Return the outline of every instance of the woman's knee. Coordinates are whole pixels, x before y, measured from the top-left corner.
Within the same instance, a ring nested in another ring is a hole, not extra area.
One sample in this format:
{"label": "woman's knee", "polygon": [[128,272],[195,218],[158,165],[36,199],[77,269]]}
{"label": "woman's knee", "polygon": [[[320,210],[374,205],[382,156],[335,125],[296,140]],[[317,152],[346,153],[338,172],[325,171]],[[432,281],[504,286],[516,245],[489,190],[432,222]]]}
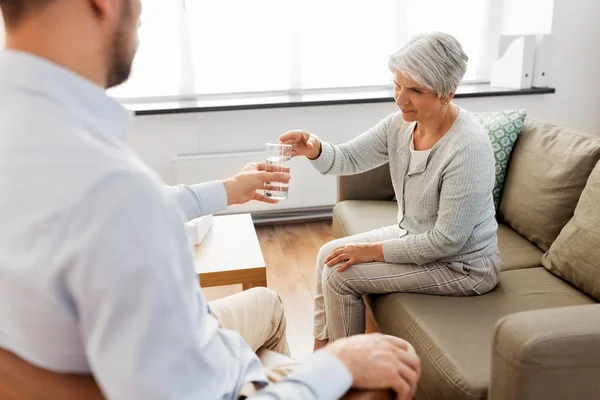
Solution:
{"label": "woman's knee", "polygon": [[333,251],[333,247],[332,242],[328,242],[321,247],[318,253],[318,258],[317,256],[318,264],[323,264],[328,255]]}
{"label": "woman's knee", "polygon": [[354,292],[352,284],[354,279],[352,279],[355,275],[352,267],[341,272],[338,270],[340,265],[337,265],[332,267],[326,267],[327,271],[323,273],[324,278],[323,280],[323,284],[330,293],[334,293],[340,295],[353,294]]}
{"label": "woman's knee", "polygon": [[333,252],[333,250],[339,246],[336,242],[337,241],[332,241],[323,245],[320,249],[318,253],[316,266],[317,270],[317,272],[322,271],[325,267],[325,261],[329,255]]}

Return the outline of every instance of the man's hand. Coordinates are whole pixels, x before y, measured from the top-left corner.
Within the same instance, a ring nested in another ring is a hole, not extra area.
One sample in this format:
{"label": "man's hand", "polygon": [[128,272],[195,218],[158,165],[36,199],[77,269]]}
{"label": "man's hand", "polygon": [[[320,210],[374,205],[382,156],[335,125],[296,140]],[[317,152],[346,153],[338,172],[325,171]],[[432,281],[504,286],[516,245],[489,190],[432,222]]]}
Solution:
{"label": "man's hand", "polygon": [[341,272],[356,264],[372,262],[384,262],[383,245],[380,243],[365,243],[361,244],[351,244],[339,247],[332,251],[325,261],[325,263],[329,268],[340,263],[345,262],[337,271]]}
{"label": "man's hand", "polygon": [[391,389],[396,392],[398,400],[408,400],[413,399],[421,373],[421,366],[419,358],[409,343],[396,337],[378,334],[370,334],[366,335],[359,335],[337,340],[323,349],[339,358],[348,369],[353,377],[353,387],[357,389]]}
{"label": "man's hand", "polygon": [[273,204],[278,203],[278,200],[266,197],[263,193],[258,193],[257,190],[264,190],[265,183],[272,182],[288,183],[291,177],[289,172],[265,172],[265,163],[249,163],[243,168],[239,174],[227,180],[223,181],[227,195],[228,201],[228,205],[241,204],[247,203],[248,201],[255,200],[266,203]]}
{"label": "man's hand", "polygon": [[280,143],[285,144],[292,144],[292,156],[305,156],[310,159],[313,160],[319,157],[321,153],[321,142],[317,137],[307,132],[299,130],[294,130],[286,133],[280,137]]}

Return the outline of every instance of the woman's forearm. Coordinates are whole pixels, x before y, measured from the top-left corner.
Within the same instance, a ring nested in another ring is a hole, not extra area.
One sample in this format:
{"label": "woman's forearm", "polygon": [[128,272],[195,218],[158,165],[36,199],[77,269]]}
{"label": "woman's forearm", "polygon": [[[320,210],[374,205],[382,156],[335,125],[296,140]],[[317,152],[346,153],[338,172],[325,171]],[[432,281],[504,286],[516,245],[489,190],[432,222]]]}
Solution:
{"label": "woman's forearm", "polygon": [[394,115],[394,113],[383,120],[371,129],[345,144],[335,145],[327,142],[319,141],[319,152],[317,157],[311,161],[314,167],[322,174],[335,175],[350,175],[365,172],[384,164],[388,161],[387,132]]}

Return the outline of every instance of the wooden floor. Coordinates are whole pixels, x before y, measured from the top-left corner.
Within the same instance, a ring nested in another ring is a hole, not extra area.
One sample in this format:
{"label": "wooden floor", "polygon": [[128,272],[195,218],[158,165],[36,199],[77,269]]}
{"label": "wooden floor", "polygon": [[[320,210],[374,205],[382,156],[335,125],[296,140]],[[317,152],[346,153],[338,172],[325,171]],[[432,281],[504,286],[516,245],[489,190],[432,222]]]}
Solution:
{"label": "wooden floor", "polygon": [[[312,222],[283,225],[257,227],[257,233],[267,267],[267,273],[268,287],[276,291],[281,297],[285,307],[288,321],[288,338],[293,357],[300,361],[305,360],[312,352],[313,339],[312,330],[313,297],[315,277],[315,264],[318,251],[321,246],[333,238],[331,222]],[[241,291],[241,285],[211,288],[205,289],[205,293],[209,301]]]}

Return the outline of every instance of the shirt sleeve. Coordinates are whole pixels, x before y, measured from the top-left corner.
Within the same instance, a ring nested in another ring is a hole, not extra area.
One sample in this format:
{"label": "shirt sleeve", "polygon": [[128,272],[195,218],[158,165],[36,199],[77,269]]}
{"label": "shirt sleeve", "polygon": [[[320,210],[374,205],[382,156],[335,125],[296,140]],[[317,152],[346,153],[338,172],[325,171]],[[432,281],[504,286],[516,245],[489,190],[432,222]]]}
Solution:
{"label": "shirt sleeve", "polygon": [[[69,295],[75,305],[81,337],[92,373],[108,399],[178,399],[235,398],[236,391],[248,380],[265,381],[258,359],[237,334],[219,329],[217,321],[208,313],[207,304],[201,292],[179,212],[165,196],[160,187],[152,181],[127,177],[116,177],[94,189],[74,213],[70,237],[81,251],[64,274]],[[243,365],[254,366],[255,373],[241,369]]]}
{"label": "shirt sleeve", "polygon": [[193,185],[164,186],[162,190],[169,196],[179,205],[188,221],[226,209],[228,205],[227,195],[223,183],[218,181],[204,183]]}
{"label": "shirt sleeve", "polygon": [[438,215],[434,228],[421,234],[408,235],[398,239],[383,241],[383,251],[385,261],[391,263],[414,263],[420,265],[442,258],[457,254],[463,247],[472,234],[480,215],[478,210],[484,210],[487,203],[492,202],[492,194],[495,169],[493,152],[489,144],[484,141],[474,141],[464,146],[455,156],[443,172],[439,201]]}
{"label": "shirt sleeve", "polygon": [[271,385],[249,398],[253,400],[265,400],[269,399],[276,400],[320,400],[339,399],[349,390],[352,384],[352,377],[349,371],[338,358],[324,351],[319,351],[312,356],[306,363],[298,368],[286,379],[276,384]]}
{"label": "shirt sleeve", "polygon": [[388,132],[393,121],[397,114],[395,113],[388,116],[366,132],[352,140],[344,144],[336,145],[326,142],[321,142],[322,150],[321,155],[316,159],[310,162],[321,174],[342,175],[349,175],[356,174],[370,170],[382,165],[388,161],[388,143],[387,138]]}

